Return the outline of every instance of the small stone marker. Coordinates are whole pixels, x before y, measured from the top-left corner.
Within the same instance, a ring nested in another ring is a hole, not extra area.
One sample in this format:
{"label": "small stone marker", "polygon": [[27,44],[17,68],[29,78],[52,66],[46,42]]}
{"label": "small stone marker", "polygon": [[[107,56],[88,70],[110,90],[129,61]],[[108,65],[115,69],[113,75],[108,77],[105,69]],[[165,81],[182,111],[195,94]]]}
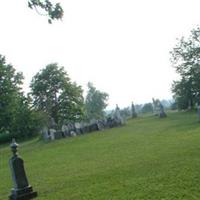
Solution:
{"label": "small stone marker", "polygon": [[11,191],[11,195],[9,197],[10,200],[29,200],[34,198],[37,197],[37,192],[33,192],[32,186],[30,185],[29,184],[26,175],[24,167],[24,163],[23,159],[20,158],[17,153],[17,149],[18,145],[15,141],[15,139],[13,139],[12,143],[10,146],[13,153],[13,155],[11,159],[9,161],[10,168],[11,170],[14,187]]}

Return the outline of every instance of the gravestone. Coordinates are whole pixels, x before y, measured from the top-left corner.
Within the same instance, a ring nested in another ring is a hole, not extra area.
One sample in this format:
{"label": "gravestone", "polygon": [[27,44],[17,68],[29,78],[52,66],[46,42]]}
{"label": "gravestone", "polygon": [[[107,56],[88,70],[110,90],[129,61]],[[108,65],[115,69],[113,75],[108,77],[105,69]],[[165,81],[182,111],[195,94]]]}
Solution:
{"label": "gravestone", "polygon": [[24,161],[18,156],[17,151],[18,144],[16,143],[14,139],[13,139],[12,143],[10,146],[13,153],[13,155],[9,162],[10,167],[13,181],[14,188],[12,188],[11,193],[11,194],[9,197],[10,200],[29,200],[34,198],[37,197],[37,192],[34,192],[31,185],[29,185],[26,175],[24,167]]}
{"label": "gravestone", "polygon": [[56,131],[54,134],[55,139],[59,139],[63,138],[63,134],[64,135],[62,131],[58,130],[60,131]]}
{"label": "gravestone", "polygon": [[122,118],[120,113],[120,109],[117,104],[116,106],[113,118],[113,124],[114,128],[116,126],[122,125]]}
{"label": "gravestone", "polygon": [[131,112],[132,118],[136,118],[137,116],[137,114],[135,110],[135,105],[134,107],[133,101],[131,107]]}
{"label": "gravestone", "polygon": [[71,130],[73,131],[70,131],[70,135],[73,137],[75,137],[77,135],[75,131]]}
{"label": "gravestone", "polygon": [[164,112],[164,108],[162,104],[160,102],[160,111],[159,116],[160,118],[164,118],[167,117],[166,113]]}
{"label": "gravestone", "polygon": [[77,135],[80,135],[81,133],[81,124],[79,122],[75,122],[74,124],[75,128],[75,131]]}
{"label": "gravestone", "polygon": [[63,126],[62,124],[62,128],[61,128],[63,133],[64,133],[65,138],[67,136],[69,136],[69,130],[68,126],[64,124]]}
{"label": "gravestone", "polygon": [[46,127],[45,126],[42,130],[43,139],[46,141],[48,141],[50,138],[49,131],[48,133],[48,128]]}
{"label": "gravestone", "polygon": [[55,136],[56,130],[52,129],[49,129],[50,136],[51,140],[55,140]]}

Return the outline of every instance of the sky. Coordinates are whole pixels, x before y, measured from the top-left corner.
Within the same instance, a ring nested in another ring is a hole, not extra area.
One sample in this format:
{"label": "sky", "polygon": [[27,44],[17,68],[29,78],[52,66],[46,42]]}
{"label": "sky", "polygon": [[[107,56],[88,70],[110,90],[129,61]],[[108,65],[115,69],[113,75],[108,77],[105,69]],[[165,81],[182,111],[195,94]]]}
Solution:
{"label": "sky", "polygon": [[95,0],[58,0],[55,2],[60,2],[65,12],[62,21],[54,21],[53,24],[48,24],[46,17],[38,15],[35,11],[28,8],[26,0],[1,0],[0,5],[0,24],[1,28],[0,39],[0,54],[5,56],[8,63],[10,63],[19,71],[23,72],[25,77],[24,86],[25,92],[29,91],[29,85],[32,78],[36,73],[47,65],[55,62],[64,67],[72,81],[83,87],[85,96],[87,89],[87,82],[92,82],[97,89],[109,94],[108,108],[114,108],[117,103],[120,108],[130,106],[132,101],[136,104],[139,104],[152,101],[152,97],[162,99],[172,99],[171,86],[173,80],[177,80],[178,76],[175,71],[170,62],[170,52],[175,46],[177,39],[183,36],[187,37],[192,29],[197,27],[200,23],[200,15],[199,11],[200,5],[200,0],[103,0],[99,1]]}

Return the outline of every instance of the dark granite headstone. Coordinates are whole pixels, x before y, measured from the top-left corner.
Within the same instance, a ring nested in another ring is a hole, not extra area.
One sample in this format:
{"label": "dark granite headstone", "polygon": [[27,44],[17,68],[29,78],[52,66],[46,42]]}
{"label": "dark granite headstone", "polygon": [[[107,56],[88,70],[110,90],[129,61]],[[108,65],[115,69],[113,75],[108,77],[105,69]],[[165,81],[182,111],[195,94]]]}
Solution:
{"label": "dark granite headstone", "polygon": [[11,195],[9,197],[10,200],[29,200],[34,198],[37,197],[37,192],[34,192],[31,185],[29,185],[26,175],[24,167],[24,163],[22,159],[17,155],[17,149],[18,145],[15,141],[14,138],[11,145],[11,147],[13,154],[13,155],[9,162],[10,168],[11,170],[14,187],[11,191]]}

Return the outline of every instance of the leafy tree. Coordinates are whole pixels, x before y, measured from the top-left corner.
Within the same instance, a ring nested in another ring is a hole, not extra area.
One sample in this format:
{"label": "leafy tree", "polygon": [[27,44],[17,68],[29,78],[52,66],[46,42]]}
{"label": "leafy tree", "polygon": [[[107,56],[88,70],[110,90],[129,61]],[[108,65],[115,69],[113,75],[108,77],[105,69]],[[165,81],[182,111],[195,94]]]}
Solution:
{"label": "leafy tree", "polygon": [[152,103],[147,103],[143,105],[142,109],[142,113],[146,113],[151,112],[152,114],[153,110],[153,106]]}
{"label": "leafy tree", "polygon": [[62,8],[59,3],[56,3],[55,5],[50,2],[52,1],[46,0],[28,0],[28,4],[29,8],[34,9],[40,14],[40,11],[39,13],[38,8],[42,9],[45,13],[46,16],[48,16],[48,22],[51,23],[53,22],[51,21],[57,19],[62,19],[64,12]]}
{"label": "leafy tree", "polygon": [[21,95],[21,89],[20,87],[22,83],[23,77],[21,73],[16,73],[16,72],[12,65],[6,63],[5,57],[4,57],[0,55],[0,132],[3,132],[4,130],[9,131],[12,125],[12,121],[13,121],[16,108],[18,104],[18,101]]}
{"label": "leafy tree", "polygon": [[183,78],[179,81],[174,81],[172,85],[172,91],[174,94],[173,96],[176,102],[177,107],[179,110],[184,109],[191,108],[191,107],[193,103],[193,94],[191,85],[190,81],[185,80],[185,78]]}
{"label": "leafy tree", "polygon": [[88,119],[93,119],[91,118],[98,119],[99,119],[103,117],[104,115],[104,110],[107,106],[108,94],[104,92],[102,92],[96,89],[90,81],[88,84],[88,90],[85,102],[86,115]]}
{"label": "leafy tree", "polygon": [[71,82],[67,72],[65,72],[63,67],[59,67],[56,63],[53,63],[48,65],[34,76],[30,85],[31,89],[31,93],[33,100],[33,105],[37,110],[42,111],[48,115],[49,119],[54,119],[57,124],[67,120],[78,120],[82,117],[83,113],[83,106],[84,100],[82,95],[82,91],[81,87],[76,85],[76,84]]}
{"label": "leafy tree", "polygon": [[175,67],[176,71],[180,76],[180,81],[177,81],[173,83],[172,87],[172,91],[174,94],[175,99],[180,109],[181,108],[182,109],[186,107],[189,108],[195,105],[195,103],[199,103],[200,99],[200,28],[196,28],[191,31],[191,35],[187,38],[182,37],[178,42],[175,47],[171,53],[172,58],[171,56],[172,65]]}
{"label": "leafy tree", "polygon": [[[0,132],[1,138],[5,138],[10,139],[11,136],[20,137],[26,137],[35,135],[37,133],[42,121],[38,114],[31,110],[29,102],[22,92],[21,87],[23,79],[23,75],[15,70],[12,65],[6,63],[5,57],[0,55]],[[0,142],[2,142],[1,140],[0,138]]]}

